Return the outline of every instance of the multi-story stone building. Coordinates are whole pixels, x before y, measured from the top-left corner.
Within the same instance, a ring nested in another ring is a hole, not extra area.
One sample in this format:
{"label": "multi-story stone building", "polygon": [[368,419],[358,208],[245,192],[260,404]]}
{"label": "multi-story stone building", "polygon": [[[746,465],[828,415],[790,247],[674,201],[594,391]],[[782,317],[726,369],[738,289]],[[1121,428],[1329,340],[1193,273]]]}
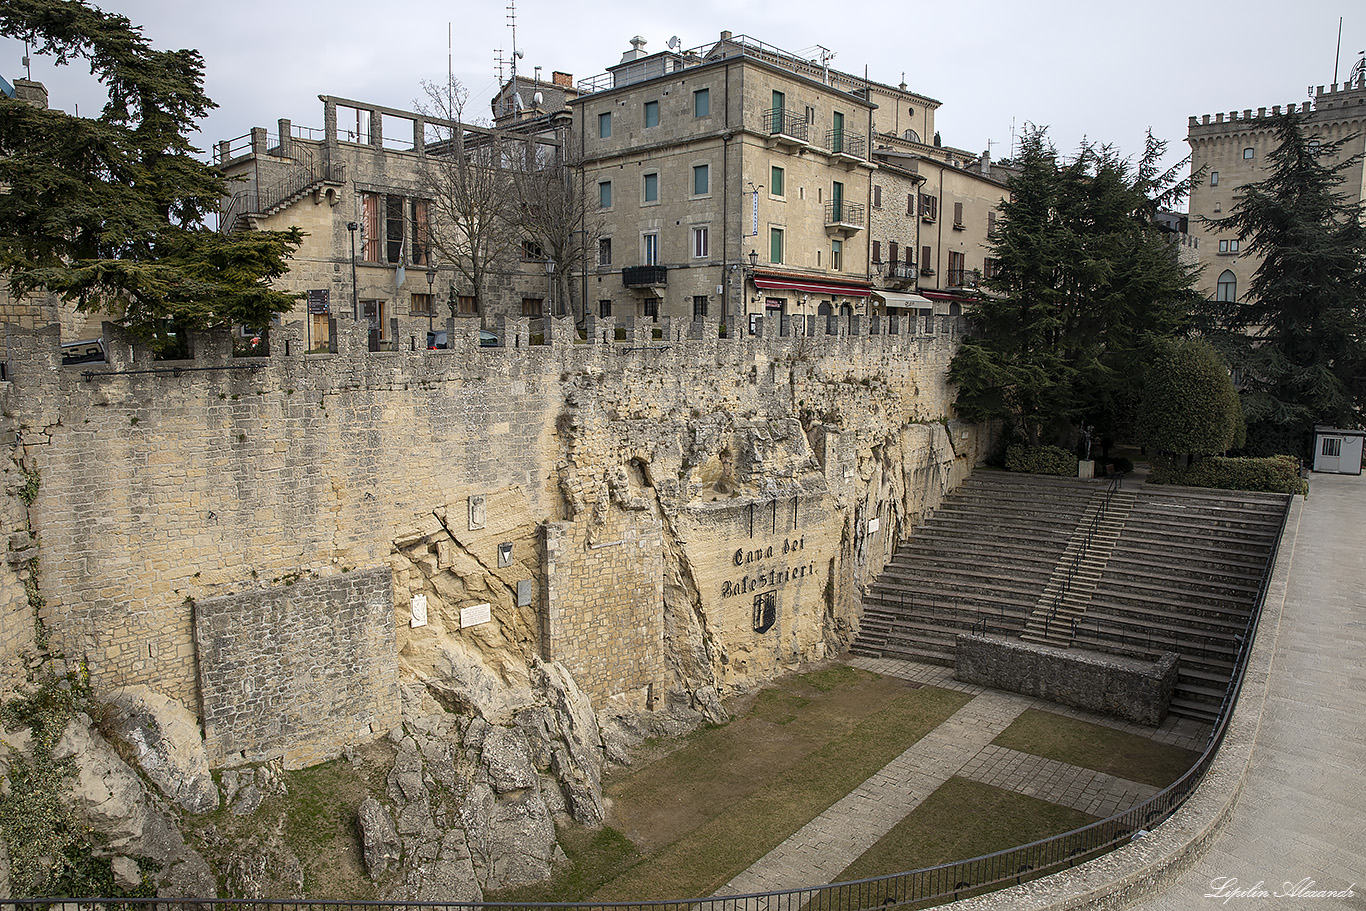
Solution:
{"label": "multi-story stone building", "polygon": [[753,330],[758,318],[901,313],[931,306],[912,292],[925,287],[943,295],[974,286],[986,266],[983,244],[1004,185],[970,169],[972,154],[940,145],[933,124],[938,102],[907,89],[868,81],[828,68],[828,57],[807,60],[748,37],[723,32],[716,43],[699,48],[647,54],[639,37],[617,65],[578,86],[580,95],[570,101],[585,185],[595,196],[604,221],[595,262],[583,284],[586,308],[602,315],[645,319],[706,317]]}
{"label": "multi-story stone building", "polygon": [[[1261,261],[1247,252],[1238,236],[1217,223],[1231,213],[1243,186],[1265,178],[1270,168],[1269,154],[1276,146],[1274,119],[1282,110],[1299,112],[1309,134],[1327,143],[1355,135],[1355,139],[1339,148],[1339,160],[1363,153],[1361,136],[1366,130],[1366,83],[1359,77],[1349,83],[1318,86],[1312,102],[1258,108],[1189,118],[1187,142],[1191,145],[1191,173],[1200,176],[1191,191],[1189,228],[1204,267],[1197,286],[1208,298],[1233,301],[1244,295]],[[1366,201],[1366,182],[1363,178],[1363,165],[1360,161],[1346,173],[1340,192],[1350,201]]]}
{"label": "multi-story stone building", "polygon": [[[328,348],[331,316],[339,313],[370,321],[372,348],[389,348],[412,327],[440,328],[451,315],[478,317],[493,314],[536,316],[562,314],[565,302],[554,300],[554,286],[534,241],[518,245],[491,267],[480,314],[472,287],[451,264],[435,256],[430,238],[433,188],[423,177],[424,159],[448,151],[452,129],[463,130],[470,145],[489,139],[491,130],[429,115],[331,96],[320,96],[324,108],[323,129],[299,128],[282,118],[274,135],[259,126],[248,135],[216,144],[215,161],[241,187],[225,204],[220,218],[222,230],[302,228],[306,235],[279,287],[305,295],[282,320],[305,322],[308,348]],[[545,159],[555,161],[567,127],[567,118],[527,112],[527,116],[511,118],[520,138],[550,151]]]}

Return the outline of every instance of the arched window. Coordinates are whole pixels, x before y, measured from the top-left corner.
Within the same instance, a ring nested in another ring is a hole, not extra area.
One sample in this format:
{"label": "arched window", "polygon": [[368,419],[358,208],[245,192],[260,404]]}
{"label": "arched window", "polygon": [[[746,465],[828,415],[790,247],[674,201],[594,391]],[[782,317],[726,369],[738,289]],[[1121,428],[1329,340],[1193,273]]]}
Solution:
{"label": "arched window", "polygon": [[903,139],[913,142],[920,142],[919,134],[913,129],[906,129],[903,134]]}
{"label": "arched window", "polygon": [[1226,270],[1218,277],[1217,287],[1216,300],[1226,302],[1232,302],[1236,301],[1237,292],[1236,290],[1237,278],[1231,270]]}

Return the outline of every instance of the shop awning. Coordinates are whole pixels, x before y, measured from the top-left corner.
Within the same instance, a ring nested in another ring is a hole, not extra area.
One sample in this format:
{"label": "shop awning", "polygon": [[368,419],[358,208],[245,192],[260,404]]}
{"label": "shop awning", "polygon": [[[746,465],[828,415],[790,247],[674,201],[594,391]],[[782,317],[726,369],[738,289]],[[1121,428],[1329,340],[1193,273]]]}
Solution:
{"label": "shop awning", "polygon": [[919,294],[911,293],[899,293],[887,291],[875,291],[872,296],[884,302],[886,306],[892,307],[921,310],[933,310],[933,301]]}
{"label": "shop awning", "polygon": [[871,288],[822,282],[818,282],[775,276],[760,276],[754,278],[755,285],[759,288],[767,290],[788,290],[800,293],[834,297],[867,298]]}

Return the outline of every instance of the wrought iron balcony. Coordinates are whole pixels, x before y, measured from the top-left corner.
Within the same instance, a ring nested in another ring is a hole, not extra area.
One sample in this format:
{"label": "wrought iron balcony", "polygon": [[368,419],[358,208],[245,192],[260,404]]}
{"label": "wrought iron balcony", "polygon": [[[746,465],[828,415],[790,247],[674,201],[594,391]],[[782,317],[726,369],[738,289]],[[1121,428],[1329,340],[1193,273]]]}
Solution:
{"label": "wrought iron balcony", "polygon": [[832,129],[826,133],[825,142],[825,147],[831,154],[859,160],[867,160],[867,149],[866,136],[844,129]]}
{"label": "wrought iron balcony", "polygon": [[885,268],[885,276],[888,281],[899,282],[908,282],[916,280],[918,273],[915,263],[899,262],[892,264],[887,264]]}
{"label": "wrought iron balcony", "polygon": [[980,281],[980,270],[963,268],[949,269],[947,275],[948,287],[955,288],[976,288]]}
{"label": "wrought iron balcony", "polygon": [[863,229],[864,225],[865,207],[861,204],[840,201],[825,204],[825,225],[827,230],[843,234],[847,236]]}
{"label": "wrought iron balcony", "polygon": [[805,145],[808,141],[809,124],[804,116],[781,108],[777,108],[764,111],[764,129],[781,144],[785,139],[795,145]]}
{"label": "wrought iron balcony", "polygon": [[644,288],[665,286],[667,282],[667,267],[658,265],[648,265],[644,266],[628,267],[622,270],[623,285],[628,288]]}

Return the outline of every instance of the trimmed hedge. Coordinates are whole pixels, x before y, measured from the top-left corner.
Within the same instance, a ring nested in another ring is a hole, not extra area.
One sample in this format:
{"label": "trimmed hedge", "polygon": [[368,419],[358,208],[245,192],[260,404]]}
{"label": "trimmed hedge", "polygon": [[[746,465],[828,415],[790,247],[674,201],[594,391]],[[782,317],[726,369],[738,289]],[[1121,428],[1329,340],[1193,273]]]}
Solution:
{"label": "trimmed hedge", "polygon": [[1055,446],[1045,446],[1031,447],[1018,444],[1007,448],[1004,468],[1008,471],[1072,477],[1076,477],[1078,469],[1078,459],[1074,454]]}
{"label": "trimmed hedge", "polygon": [[1175,484],[1209,488],[1296,494],[1308,494],[1308,483],[1300,477],[1300,464],[1293,456],[1278,455],[1261,458],[1210,457],[1200,460],[1187,469],[1182,469],[1169,462],[1154,462],[1148,477],[1150,484]]}

